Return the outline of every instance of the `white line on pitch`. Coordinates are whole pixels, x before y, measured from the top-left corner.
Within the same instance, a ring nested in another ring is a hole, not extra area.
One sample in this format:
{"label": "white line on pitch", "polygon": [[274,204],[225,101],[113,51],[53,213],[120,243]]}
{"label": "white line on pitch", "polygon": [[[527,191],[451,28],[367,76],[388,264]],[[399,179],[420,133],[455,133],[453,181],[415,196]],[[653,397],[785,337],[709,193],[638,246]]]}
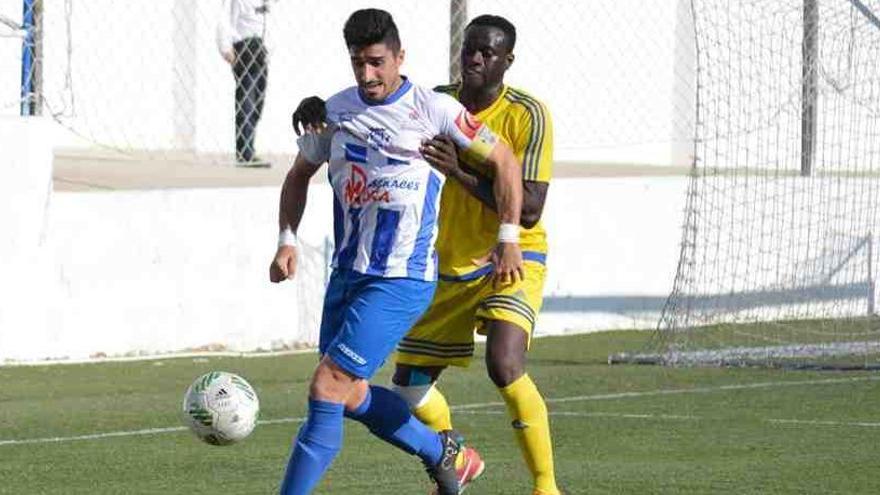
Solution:
{"label": "white line on pitch", "polygon": [[[698,416],[682,415],[654,414],[622,413],[594,412],[560,411],[551,411],[547,413],[551,416],[574,417],[602,417],[632,419],[650,419],[673,420],[686,420],[691,421],[705,419]],[[472,409],[459,411],[460,414],[477,415],[507,415],[508,411],[475,410]]]}
{"label": "white line on pitch", "polygon": [[[850,383],[868,381],[880,381],[880,376],[866,376],[860,377],[814,380],[786,381],[764,382],[724,385],[712,387],[699,387],[687,389],[662,389],[650,391],[640,391],[604,394],[586,395],[544,399],[548,403],[559,403],[585,401],[604,400],[670,395],[708,393],[723,391],[786,387]],[[491,407],[504,406],[505,402],[487,402],[482,403],[451,406],[452,410],[465,410]]]}
{"label": "white line on pitch", "polygon": [[0,441],[0,446],[45,443],[54,443],[76,441],[102,439],[106,438],[151,435],[174,432],[184,431],[188,428],[182,427],[176,427],[156,428],[137,430],[110,432],[75,436],[22,439],[4,440]]}
{"label": "white line on pitch", "polygon": [[815,426],[844,426],[857,427],[880,428],[880,422],[840,422],[836,421],[814,420],[781,419],[780,419],[764,419],[768,422],[778,424],[789,424]]}
{"label": "white line on pitch", "polygon": [[[556,417],[611,418],[634,419],[702,421],[723,420],[725,418],[718,418],[683,415],[653,414],[620,413],[598,412],[552,411],[547,414]],[[764,418],[756,418],[761,421],[776,424],[784,424],[814,426],[851,427],[880,428],[880,422],[852,422],[817,420],[782,419]],[[507,415],[507,411],[463,410],[460,414],[479,415]]]}
{"label": "white line on pitch", "polygon": [[[667,389],[607,394],[600,394],[553,398],[545,399],[549,403],[560,403],[581,401],[610,400],[628,398],[697,393],[706,393],[735,390],[741,390],[795,386],[806,386],[849,383],[880,380],[880,376],[866,376],[834,379],[789,381],[761,382],[746,384],[736,384],[711,387],[700,387],[688,389]],[[182,427],[172,427],[110,432],[74,436],[60,437],[33,438],[0,440],[0,446],[69,442],[133,436],[151,435],[184,431],[187,429]],[[451,409],[463,412],[476,409],[504,406],[504,402],[487,402],[452,406]],[[258,423],[264,425],[273,424],[296,423],[301,422],[305,418],[281,418],[272,420],[263,420]],[[794,423],[800,420],[773,420],[780,423]],[[873,423],[865,423],[860,426],[870,425]],[[817,425],[824,422],[816,422]]]}
{"label": "white line on pitch", "polygon": [[269,420],[262,420],[258,421],[258,424],[263,425],[283,424],[304,422],[306,418],[302,417],[296,417],[294,418],[284,418]]}
{"label": "white line on pitch", "polygon": [[[54,437],[23,439],[0,440],[0,446],[9,445],[39,444],[103,439],[108,438],[161,434],[164,433],[172,433],[188,430],[183,426],[177,427],[155,428],[148,429],[110,432],[64,437]],[[304,422],[305,418],[296,417],[294,418],[283,418],[271,420],[260,420],[257,424],[266,425]]]}

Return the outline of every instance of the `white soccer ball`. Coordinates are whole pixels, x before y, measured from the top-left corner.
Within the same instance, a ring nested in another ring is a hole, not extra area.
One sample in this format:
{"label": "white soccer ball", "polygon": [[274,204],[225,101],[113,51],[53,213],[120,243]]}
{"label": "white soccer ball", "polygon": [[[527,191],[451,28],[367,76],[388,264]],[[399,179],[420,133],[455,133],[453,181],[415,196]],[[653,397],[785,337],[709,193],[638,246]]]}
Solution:
{"label": "white soccer ball", "polygon": [[194,434],[204,441],[212,445],[226,445],[240,441],[249,435],[255,427],[259,413],[259,402],[256,392],[246,380],[232,373],[214,371],[201,376],[195,380],[186,392],[183,402],[184,421]]}

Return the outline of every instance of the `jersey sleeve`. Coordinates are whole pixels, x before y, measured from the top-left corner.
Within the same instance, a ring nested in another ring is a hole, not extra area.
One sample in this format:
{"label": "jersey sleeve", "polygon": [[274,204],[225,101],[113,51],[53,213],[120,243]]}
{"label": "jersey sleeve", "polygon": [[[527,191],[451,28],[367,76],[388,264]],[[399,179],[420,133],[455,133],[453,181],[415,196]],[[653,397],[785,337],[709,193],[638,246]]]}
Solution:
{"label": "jersey sleeve", "polygon": [[465,154],[480,163],[486,160],[498,142],[497,136],[483,123],[469,112],[456,99],[444,94],[434,93],[430,110],[431,118],[439,133],[450,137]]}
{"label": "jersey sleeve", "polygon": [[216,41],[219,52],[223,55],[232,52],[233,48],[234,33],[235,31],[232,24],[233,6],[231,0],[221,0],[221,6],[218,24],[216,30]]}
{"label": "jersey sleeve", "polygon": [[525,110],[519,120],[520,129],[513,145],[515,155],[523,162],[523,180],[539,182],[549,182],[552,174],[553,158],[553,129],[551,116],[545,105],[533,99],[525,105]]}

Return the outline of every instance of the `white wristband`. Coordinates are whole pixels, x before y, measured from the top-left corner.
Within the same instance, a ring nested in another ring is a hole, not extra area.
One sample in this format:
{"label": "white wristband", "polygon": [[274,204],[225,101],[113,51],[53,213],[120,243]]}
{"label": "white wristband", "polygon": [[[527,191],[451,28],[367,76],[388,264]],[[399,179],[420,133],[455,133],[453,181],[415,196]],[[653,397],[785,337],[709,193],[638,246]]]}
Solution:
{"label": "white wristband", "polygon": [[498,242],[518,244],[520,235],[520,226],[516,224],[510,223],[502,223],[499,228],[498,235]]}
{"label": "white wristband", "polygon": [[287,246],[298,247],[298,240],[296,235],[289,226],[283,230],[279,233],[278,244],[279,247],[283,246]]}

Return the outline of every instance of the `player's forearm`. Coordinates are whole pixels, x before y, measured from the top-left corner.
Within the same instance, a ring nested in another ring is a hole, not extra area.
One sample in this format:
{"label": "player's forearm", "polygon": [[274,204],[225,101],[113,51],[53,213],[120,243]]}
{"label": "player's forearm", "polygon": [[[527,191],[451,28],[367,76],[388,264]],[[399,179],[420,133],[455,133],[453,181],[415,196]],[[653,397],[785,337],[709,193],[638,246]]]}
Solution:
{"label": "player's forearm", "polygon": [[494,163],[496,171],[493,186],[493,190],[500,222],[504,223],[519,224],[520,220],[522,204],[522,170],[515,157],[507,146],[499,143],[493,150],[489,160]]}
{"label": "player's forearm", "polygon": [[293,166],[286,176],[280,196],[279,215],[279,232],[289,227],[293,232],[297,231],[306,207],[309,184],[313,172],[312,167],[298,155]]}
{"label": "player's forearm", "polygon": [[[466,191],[493,211],[498,212],[493,189],[494,185],[492,179],[468,167],[461,161],[459,167],[451,177],[462,185]],[[540,220],[544,206],[548,184],[543,182],[524,181],[520,222],[521,226],[527,229],[533,228]]]}
{"label": "player's forearm", "polygon": [[282,188],[279,212],[279,231],[283,231],[289,227],[294,233],[298,230],[307,201],[308,187],[308,181],[304,181],[293,173],[289,173]]}
{"label": "player's forearm", "polygon": [[468,168],[460,161],[459,166],[452,178],[460,183],[466,191],[492,210],[498,212],[493,189],[494,185],[492,180]]}

